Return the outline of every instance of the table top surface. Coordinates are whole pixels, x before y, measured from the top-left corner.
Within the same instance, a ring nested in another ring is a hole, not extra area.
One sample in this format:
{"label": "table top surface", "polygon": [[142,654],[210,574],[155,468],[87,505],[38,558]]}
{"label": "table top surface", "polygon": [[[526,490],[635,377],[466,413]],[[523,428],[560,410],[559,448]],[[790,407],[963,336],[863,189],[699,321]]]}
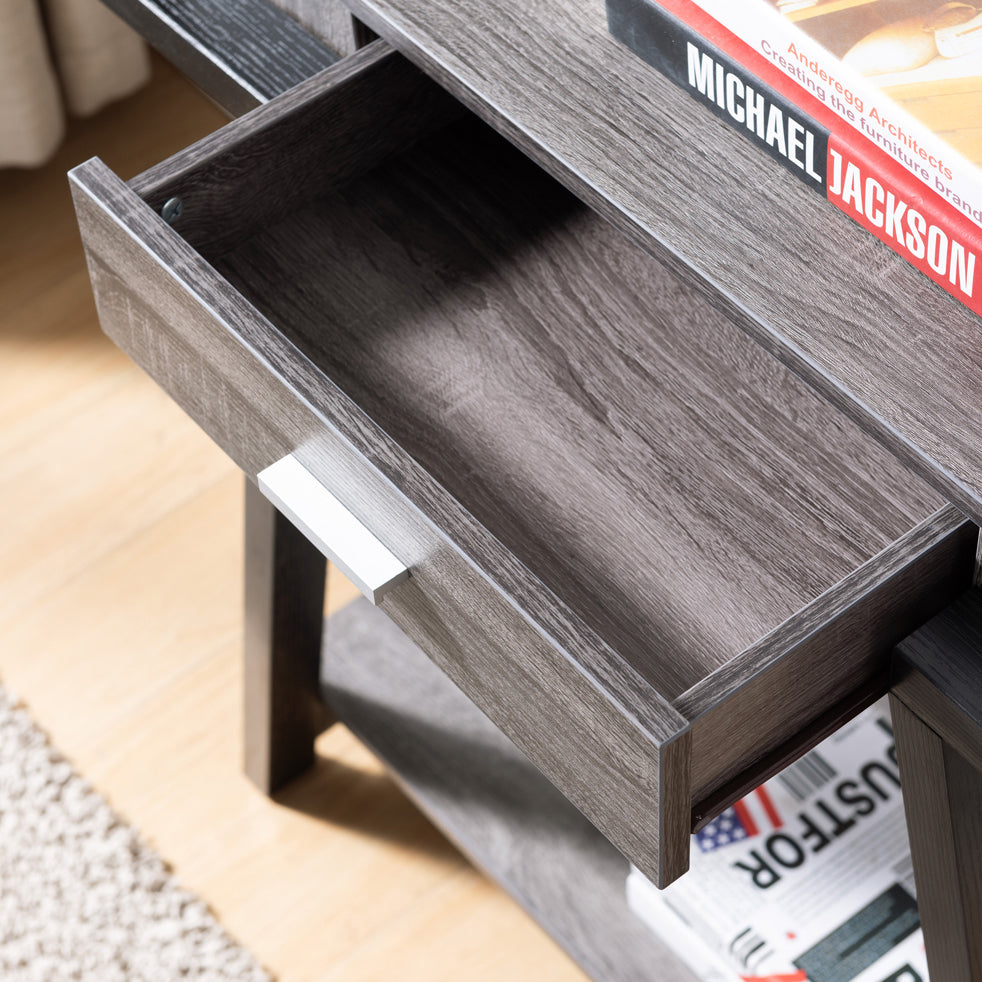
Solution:
{"label": "table top surface", "polygon": [[360,18],[526,151],[602,215],[674,271],[976,521],[982,520],[982,461],[976,436],[982,428],[982,321],[833,206],[799,182],[607,34],[604,3],[560,0],[349,0]]}

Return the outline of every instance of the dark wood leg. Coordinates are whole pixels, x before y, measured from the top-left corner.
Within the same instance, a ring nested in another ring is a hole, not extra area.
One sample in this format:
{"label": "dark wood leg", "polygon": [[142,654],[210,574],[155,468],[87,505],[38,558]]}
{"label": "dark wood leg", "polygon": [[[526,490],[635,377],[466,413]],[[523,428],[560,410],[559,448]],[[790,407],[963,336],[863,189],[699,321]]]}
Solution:
{"label": "dark wood leg", "polygon": [[982,783],[978,772],[894,696],[891,702],[922,927],[924,932],[931,977],[958,982],[982,979],[982,909],[979,905],[978,889],[982,808]]}
{"label": "dark wood leg", "polygon": [[897,647],[891,704],[918,900],[931,978],[947,982],[982,982],[982,592],[974,589]]}
{"label": "dark wood leg", "polygon": [[320,698],[319,676],[326,560],[274,507],[250,481],[246,480],[245,591],[245,770],[250,779],[266,793],[271,793],[311,765],[314,755],[313,745],[315,737],[332,722]]}

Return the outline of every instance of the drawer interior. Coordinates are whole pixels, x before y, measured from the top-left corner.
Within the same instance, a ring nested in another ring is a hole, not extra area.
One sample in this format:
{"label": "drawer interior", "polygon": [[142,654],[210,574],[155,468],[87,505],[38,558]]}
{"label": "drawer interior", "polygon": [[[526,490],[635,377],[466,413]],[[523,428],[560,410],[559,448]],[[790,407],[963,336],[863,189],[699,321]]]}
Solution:
{"label": "drawer interior", "polygon": [[667,883],[687,865],[689,823],[715,813],[882,689],[891,648],[971,582],[978,530],[733,325],[717,308],[575,198],[383,42],[375,42],[126,184],[96,159],[70,175],[103,330],[151,374],[252,478],[289,453],[411,568],[409,581],[385,598],[385,611],[619,848],[659,883]]}
{"label": "drawer interior", "polygon": [[[298,196],[239,234],[196,243],[202,255],[316,365],[538,577],[669,699],[677,697],[779,625],[934,511],[940,502],[932,492],[695,294],[479,121],[466,116],[329,191]],[[266,179],[288,186],[299,179],[286,159]],[[337,150],[327,133],[318,151],[327,161]],[[222,208],[234,211],[236,186],[231,183]]]}

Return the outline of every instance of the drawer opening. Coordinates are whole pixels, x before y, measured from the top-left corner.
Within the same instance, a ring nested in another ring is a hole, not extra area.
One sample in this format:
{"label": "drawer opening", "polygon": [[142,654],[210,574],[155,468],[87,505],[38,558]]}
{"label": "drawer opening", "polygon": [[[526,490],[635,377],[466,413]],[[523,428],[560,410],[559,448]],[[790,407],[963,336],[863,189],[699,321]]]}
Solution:
{"label": "drawer opening", "polygon": [[[323,192],[323,182],[311,179],[287,208],[227,234],[193,235],[200,253],[481,523],[667,698],[677,698],[934,512],[936,496],[654,260],[634,246],[496,133],[467,116]],[[339,148],[328,136],[305,159],[329,161]],[[279,162],[280,182],[291,182],[297,166],[288,159]]]}
{"label": "drawer opening", "polygon": [[[929,617],[970,580],[975,533],[928,488],[732,324],[711,303],[625,237],[379,41],[125,185],[98,160],[73,171],[73,187],[103,329],[155,377],[250,476],[292,453],[413,571],[383,608],[622,850],[663,883],[685,868],[691,805],[714,800],[850,695],[881,675],[898,631],[914,613]],[[170,227],[159,216],[173,197],[184,205]]]}

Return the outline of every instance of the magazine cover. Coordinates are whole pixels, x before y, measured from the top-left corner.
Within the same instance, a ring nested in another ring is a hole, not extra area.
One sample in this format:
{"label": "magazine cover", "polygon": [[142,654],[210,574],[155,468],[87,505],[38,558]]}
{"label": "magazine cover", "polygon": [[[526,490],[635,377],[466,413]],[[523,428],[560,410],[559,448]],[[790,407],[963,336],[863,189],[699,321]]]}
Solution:
{"label": "magazine cover", "polygon": [[630,875],[627,888],[630,907],[662,937],[679,942],[677,951],[702,978],[726,982],[926,982],[928,976],[918,916],[888,704],[884,699],[779,775],[734,805],[691,839],[691,872],[661,892],[635,870]]}
{"label": "magazine cover", "polygon": [[703,9],[831,107],[847,123],[879,146],[933,191],[982,226],[982,7],[962,2],[940,3],[936,0],[694,0]]}
{"label": "magazine cover", "polygon": [[[609,28],[613,36],[910,263],[975,312],[982,315],[982,289],[975,289],[982,266],[982,194],[979,168],[956,153],[934,149],[941,138],[898,108],[889,112],[866,92],[870,81],[850,68],[850,75],[837,59],[802,31],[801,22],[790,19],[804,9],[779,11],[776,0],[606,0]],[[816,0],[815,10],[879,5],[889,0]],[[898,136],[889,141],[863,129],[863,119],[895,128]],[[807,68],[791,57],[807,60]]]}

